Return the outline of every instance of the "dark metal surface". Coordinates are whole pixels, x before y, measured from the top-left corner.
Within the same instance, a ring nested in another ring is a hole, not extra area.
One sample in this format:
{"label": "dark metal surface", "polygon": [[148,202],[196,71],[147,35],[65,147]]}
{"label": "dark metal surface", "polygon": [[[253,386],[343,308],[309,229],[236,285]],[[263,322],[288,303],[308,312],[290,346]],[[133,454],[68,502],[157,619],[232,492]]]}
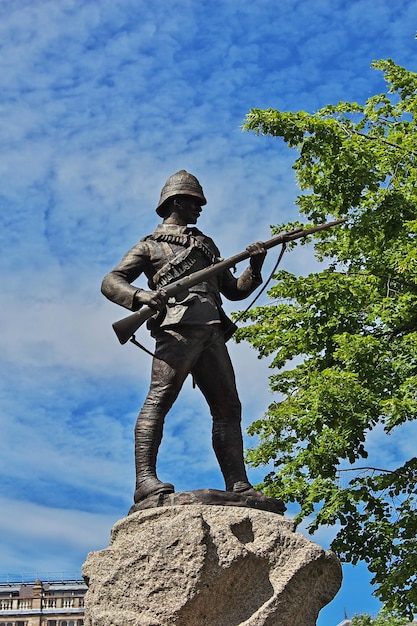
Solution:
{"label": "dark metal surface", "polygon": [[[331,226],[325,225],[306,231],[297,230],[263,243],[253,243],[242,253],[220,263],[220,252],[212,240],[192,225],[196,224],[206,200],[201,185],[193,175],[182,170],[169,178],[163,188],[157,212],[163,217],[163,223],[126,253],[120,263],[103,279],[102,292],[107,298],[133,311],[143,310],[133,316],[135,324],[144,317],[149,318],[148,325],[156,343],[149,391],[139,414],[135,427],[136,503],[149,499],[165,498],[174,492],[174,485],[159,480],[156,471],[158,450],[162,439],[165,418],[176,399],[189,373],[207,401],[212,418],[212,445],[225,481],[225,488],[229,495],[223,501],[237,503],[268,500],[249,483],[244,464],[241,424],[241,406],[236,387],[234,371],[225,343],[236,327],[222,310],[221,295],[233,301],[246,298],[263,282],[260,273],[267,248]],[[236,263],[249,258],[249,265],[238,278],[229,269]],[[132,283],[144,273],[150,289],[142,289]],[[122,324],[123,343],[133,334],[132,325]],[[273,505],[281,512],[286,508],[280,500]]]}

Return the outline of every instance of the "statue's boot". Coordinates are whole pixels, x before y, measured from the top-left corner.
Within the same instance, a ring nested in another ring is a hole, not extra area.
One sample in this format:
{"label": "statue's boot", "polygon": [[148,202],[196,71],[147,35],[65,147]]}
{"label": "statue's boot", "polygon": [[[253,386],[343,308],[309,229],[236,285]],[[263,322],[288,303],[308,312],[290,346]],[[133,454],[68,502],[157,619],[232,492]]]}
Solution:
{"label": "statue's boot", "polygon": [[156,473],[156,462],[158,450],[162,439],[162,427],[163,421],[159,420],[150,420],[139,417],[135,429],[135,453],[136,475],[136,487],[133,500],[137,503],[150,496],[174,492],[174,486],[170,483],[163,482],[158,479]]}
{"label": "statue's boot", "polygon": [[259,497],[265,497],[261,491],[257,490],[250,484],[248,480],[244,481],[238,481],[234,482],[232,488],[227,488],[226,486],[226,491],[231,491],[240,495],[246,496]]}
{"label": "statue's boot", "polygon": [[213,447],[225,481],[226,491],[233,492],[245,496],[260,497],[264,497],[262,493],[254,488],[248,480],[244,463],[243,448],[243,441],[240,424],[236,423],[227,424],[223,424],[213,426]]}

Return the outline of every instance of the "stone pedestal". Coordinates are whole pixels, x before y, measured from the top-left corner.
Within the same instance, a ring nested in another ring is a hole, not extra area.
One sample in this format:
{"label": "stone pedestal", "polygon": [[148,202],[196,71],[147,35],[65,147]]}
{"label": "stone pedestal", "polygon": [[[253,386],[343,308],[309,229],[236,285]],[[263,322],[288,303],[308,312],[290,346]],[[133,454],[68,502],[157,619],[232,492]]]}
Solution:
{"label": "stone pedestal", "polygon": [[333,599],[341,584],[341,568],[336,556],[295,532],[293,522],[273,512],[236,506],[197,504],[163,506],[137,511],[116,523],[112,531],[108,549],[90,553],[83,567],[83,574],[89,587],[86,597],[85,626],[314,626],[320,610]]}

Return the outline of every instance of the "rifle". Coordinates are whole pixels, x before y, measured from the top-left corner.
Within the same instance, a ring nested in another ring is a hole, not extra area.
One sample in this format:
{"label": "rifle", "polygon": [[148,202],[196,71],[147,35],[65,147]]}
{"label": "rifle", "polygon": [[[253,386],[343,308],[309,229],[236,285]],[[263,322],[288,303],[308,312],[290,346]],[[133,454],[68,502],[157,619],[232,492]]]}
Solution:
{"label": "rifle", "polygon": [[[226,259],[174,281],[163,288],[168,298],[174,296],[207,279],[225,270],[235,266],[238,263],[249,258],[251,254],[246,250]],[[145,306],[136,312],[120,320],[113,323],[112,326],[121,344],[125,344],[130,339],[143,323],[157,313],[155,309],[148,306]],[[263,243],[266,250],[280,244],[306,237],[316,232],[344,223],[347,219],[341,219],[336,221],[330,222],[307,229],[298,228],[275,237]]]}

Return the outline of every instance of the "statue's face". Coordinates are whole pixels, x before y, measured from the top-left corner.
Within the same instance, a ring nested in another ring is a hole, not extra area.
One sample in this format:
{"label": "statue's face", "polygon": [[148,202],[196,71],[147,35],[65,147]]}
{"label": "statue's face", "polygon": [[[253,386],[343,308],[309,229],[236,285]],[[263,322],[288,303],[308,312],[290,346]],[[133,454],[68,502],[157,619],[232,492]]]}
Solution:
{"label": "statue's face", "polygon": [[177,199],[177,211],[180,216],[186,224],[193,224],[197,223],[199,217],[202,211],[202,207],[198,199],[192,196],[182,196]]}

